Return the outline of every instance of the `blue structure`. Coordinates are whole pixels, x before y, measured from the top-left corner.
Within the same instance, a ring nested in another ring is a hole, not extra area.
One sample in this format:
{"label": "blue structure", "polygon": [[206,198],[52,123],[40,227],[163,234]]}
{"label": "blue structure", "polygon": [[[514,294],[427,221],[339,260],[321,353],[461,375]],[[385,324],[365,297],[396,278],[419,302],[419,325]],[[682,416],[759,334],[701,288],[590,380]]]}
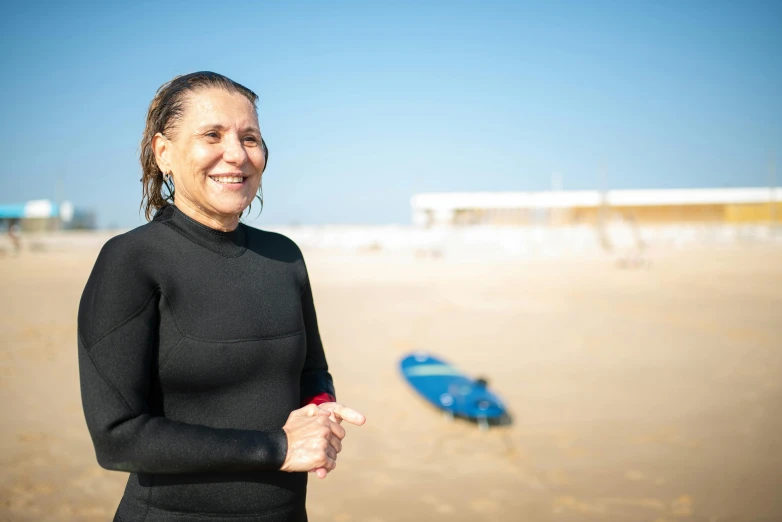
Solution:
{"label": "blue structure", "polygon": [[25,217],[25,204],[11,204],[9,205],[0,205],[0,219],[21,219]]}
{"label": "blue structure", "polygon": [[73,207],[71,203],[66,201],[61,205],[54,203],[49,200],[33,200],[26,203],[8,204],[0,204],[0,219],[25,219],[58,218],[65,222],[70,221],[73,214]]}

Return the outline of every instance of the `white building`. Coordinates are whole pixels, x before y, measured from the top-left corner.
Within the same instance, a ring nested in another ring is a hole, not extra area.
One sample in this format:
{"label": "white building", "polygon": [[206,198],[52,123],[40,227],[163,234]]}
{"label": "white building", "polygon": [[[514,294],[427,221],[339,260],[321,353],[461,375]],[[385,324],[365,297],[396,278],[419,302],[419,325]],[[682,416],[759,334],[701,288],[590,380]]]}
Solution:
{"label": "white building", "polygon": [[537,224],[554,225],[595,224],[614,215],[641,223],[749,223],[782,222],[782,188],[713,188],[709,189],[616,190],[604,192],[592,191],[490,192],[456,193],[427,193],[414,195],[411,199],[413,225],[420,226],[449,225],[522,225]]}

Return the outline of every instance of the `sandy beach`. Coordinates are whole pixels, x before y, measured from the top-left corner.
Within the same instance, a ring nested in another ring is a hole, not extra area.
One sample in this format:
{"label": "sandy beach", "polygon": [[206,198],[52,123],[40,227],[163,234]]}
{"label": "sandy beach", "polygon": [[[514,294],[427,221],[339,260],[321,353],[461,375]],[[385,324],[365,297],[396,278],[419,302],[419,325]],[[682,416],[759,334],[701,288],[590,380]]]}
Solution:
{"label": "sandy beach", "polygon": [[[381,252],[306,252],[323,339],[340,401],[367,414],[365,427],[350,427],[336,470],[323,481],[310,477],[308,508],[312,522],[474,521],[782,521],[782,247],[750,245],[674,251],[655,255],[650,269],[621,270],[609,258],[501,260],[420,259]],[[97,253],[96,248],[30,252],[0,257],[0,374],[2,467],[0,521],[110,521],[121,495],[127,475],[102,470],[96,462],[81,410],[76,353],[76,316],[79,298]],[[436,352],[470,374],[486,376],[511,409],[513,424],[481,432],[472,423],[448,420],[419,399],[398,376],[397,361],[413,349]]]}

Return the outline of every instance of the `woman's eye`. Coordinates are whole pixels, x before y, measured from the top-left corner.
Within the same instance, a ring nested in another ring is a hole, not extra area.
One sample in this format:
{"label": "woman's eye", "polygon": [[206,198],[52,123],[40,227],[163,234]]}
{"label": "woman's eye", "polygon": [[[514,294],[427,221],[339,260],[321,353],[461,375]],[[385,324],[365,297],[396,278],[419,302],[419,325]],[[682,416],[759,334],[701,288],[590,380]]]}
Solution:
{"label": "woman's eye", "polygon": [[214,139],[218,139],[219,138],[219,134],[215,131],[210,131],[205,134],[206,137]]}
{"label": "woman's eye", "polygon": [[256,137],[252,136],[247,136],[249,137],[245,137],[244,141],[247,142],[249,142],[251,144],[256,144],[258,143],[258,139]]}

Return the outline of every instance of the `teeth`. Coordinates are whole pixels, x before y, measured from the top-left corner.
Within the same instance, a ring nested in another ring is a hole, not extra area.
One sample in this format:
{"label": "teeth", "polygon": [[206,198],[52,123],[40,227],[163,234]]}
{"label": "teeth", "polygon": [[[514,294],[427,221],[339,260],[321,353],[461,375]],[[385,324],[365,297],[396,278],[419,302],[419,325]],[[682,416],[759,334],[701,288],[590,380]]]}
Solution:
{"label": "teeth", "polygon": [[213,180],[219,183],[241,183],[244,179],[240,176],[236,177],[226,176],[221,176],[219,177],[212,177]]}

